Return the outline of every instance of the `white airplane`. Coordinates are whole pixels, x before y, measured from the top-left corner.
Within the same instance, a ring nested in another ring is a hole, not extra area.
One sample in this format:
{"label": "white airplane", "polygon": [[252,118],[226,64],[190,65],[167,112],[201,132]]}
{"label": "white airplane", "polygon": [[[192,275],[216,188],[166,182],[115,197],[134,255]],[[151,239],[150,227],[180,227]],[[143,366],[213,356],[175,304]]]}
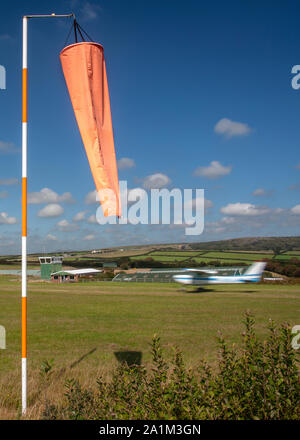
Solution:
{"label": "white airplane", "polygon": [[248,283],[260,282],[266,263],[264,262],[255,262],[247,269],[241,268],[201,269],[195,269],[193,268],[183,269],[184,274],[179,274],[173,275],[174,281],[181,284],[190,285],[204,285],[225,284]]}

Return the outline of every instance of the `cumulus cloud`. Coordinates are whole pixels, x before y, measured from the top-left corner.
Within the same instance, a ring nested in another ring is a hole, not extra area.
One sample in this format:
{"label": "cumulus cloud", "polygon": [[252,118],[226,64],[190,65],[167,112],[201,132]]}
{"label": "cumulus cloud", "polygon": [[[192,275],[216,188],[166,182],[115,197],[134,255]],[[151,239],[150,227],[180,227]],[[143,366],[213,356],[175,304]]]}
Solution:
{"label": "cumulus cloud", "polygon": [[125,169],[129,169],[135,167],[135,163],[134,160],[126,157],[119,159],[118,162],[118,166],[119,170]]}
{"label": "cumulus cloud", "polygon": [[58,203],[67,203],[69,204],[74,203],[74,200],[71,193],[70,192],[66,192],[61,195],[59,195],[55,192],[52,190],[48,188],[44,188],[37,192],[33,192],[28,194],[28,203],[31,204],[37,204]]}
{"label": "cumulus cloud", "polygon": [[228,225],[234,224],[236,222],[236,218],[232,217],[224,217],[220,219],[221,223]]}
{"label": "cumulus cloud", "polygon": [[271,195],[274,191],[272,190],[266,190],[263,188],[259,188],[254,191],[253,191],[252,195],[256,197],[267,197]]}
{"label": "cumulus cloud", "polygon": [[218,121],[214,128],[214,131],[218,134],[223,135],[226,137],[230,138],[236,136],[244,136],[250,133],[251,129],[247,124],[230,120],[231,119],[223,118],[222,119]]}
{"label": "cumulus cloud", "polygon": [[84,220],[85,219],[86,211],[81,211],[79,212],[74,216],[73,221],[75,222],[79,222]]}
{"label": "cumulus cloud", "polygon": [[13,37],[10,35],[6,33],[7,34],[1,34],[0,37],[0,41],[3,41],[8,42],[13,41]]}
{"label": "cumulus cloud", "polygon": [[[196,206],[198,199],[199,201],[202,199],[198,198],[194,198],[194,199],[186,201],[184,204],[184,207],[188,209],[192,208],[196,208]],[[204,202],[204,207],[206,210],[213,207],[213,202],[211,200],[205,199]]]}
{"label": "cumulus cloud", "polygon": [[46,206],[38,212],[38,217],[45,218],[57,217],[63,214],[64,210],[63,207],[58,204],[53,203]]}
{"label": "cumulus cloud", "polygon": [[10,179],[0,179],[0,185],[4,185],[7,186],[12,185],[16,185],[18,183],[18,179],[12,178],[8,178]]}
{"label": "cumulus cloud", "polygon": [[194,175],[208,178],[213,179],[219,178],[223,176],[228,175],[230,174],[232,170],[232,166],[226,166],[222,165],[219,161],[212,161],[209,166],[205,167],[199,167],[194,171]]}
{"label": "cumulus cloud", "polygon": [[60,231],[67,232],[72,232],[78,230],[79,228],[78,224],[70,223],[68,220],[64,219],[57,223],[57,226]]}
{"label": "cumulus cloud", "polygon": [[298,214],[296,215],[300,214],[300,205],[298,205],[294,206],[292,209],[291,207],[291,212],[294,214]]}
{"label": "cumulus cloud", "polygon": [[17,219],[14,217],[9,217],[7,213],[5,212],[0,212],[0,224],[4,224],[9,225],[15,224],[17,223]]}
{"label": "cumulus cloud", "polygon": [[239,203],[230,203],[220,209],[220,212],[226,215],[241,216],[257,216],[267,214],[270,212],[270,209],[266,207],[262,207],[247,203],[241,203],[237,202]]}
{"label": "cumulus cloud", "polygon": [[95,224],[98,223],[96,217],[96,215],[94,214],[90,216],[87,220],[87,222],[91,224]]}
{"label": "cumulus cloud", "polygon": [[5,154],[15,153],[19,151],[20,150],[15,147],[14,143],[10,142],[0,141],[0,153]]}
{"label": "cumulus cloud", "polygon": [[98,18],[99,14],[102,10],[100,5],[98,4],[93,3],[89,2],[85,2],[80,9],[80,17],[81,21],[83,21],[88,22],[93,21]]}
{"label": "cumulus cloud", "polygon": [[57,237],[51,234],[49,234],[46,236],[46,240],[49,241],[57,241]]}
{"label": "cumulus cloud", "polygon": [[94,204],[98,202],[99,204],[99,196],[96,190],[95,190],[88,193],[85,198],[85,203],[88,205]]}
{"label": "cumulus cloud", "polygon": [[166,175],[161,173],[155,173],[144,178],[143,181],[143,185],[145,189],[159,189],[165,187],[171,183],[171,179]]}
{"label": "cumulus cloud", "polygon": [[95,239],[95,235],[91,234],[86,235],[83,239],[83,240],[90,241],[94,240]]}
{"label": "cumulus cloud", "polygon": [[300,190],[300,184],[298,183],[299,184],[294,184],[289,186],[288,189],[294,191]]}

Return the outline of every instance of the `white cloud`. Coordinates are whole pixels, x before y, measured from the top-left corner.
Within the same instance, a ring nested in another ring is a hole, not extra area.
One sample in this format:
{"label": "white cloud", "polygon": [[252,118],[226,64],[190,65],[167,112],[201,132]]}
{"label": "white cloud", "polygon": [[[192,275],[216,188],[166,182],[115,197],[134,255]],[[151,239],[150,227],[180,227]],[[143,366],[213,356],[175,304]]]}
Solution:
{"label": "white cloud", "polygon": [[14,217],[9,217],[7,213],[5,212],[0,212],[0,224],[4,224],[9,225],[15,224],[17,223],[17,219]]}
{"label": "white cloud", "polygon": [[270,213],[270,209],[265,207],[256,206],[252,204],[246,203],[241,203],[237,202],[239,203],[230,203],[224,207],[220,208],[221,213],[226,214],[224,215],[249,216],[255,216],[262,215]]}
{"label": "white cloud", "polygon": [[264,189],[263,188],[259,188],[255,190],[252,194],[252,195],[257,196],[265,196],[266,193]]}
{"label": "white cloud", "polygon": [[148,176],[143,179],[143,185],[145,189],[159,189],[165,187],[171,183],[171,179],[166,175],[161,173],[157,173]]}
{"label": "white cloud", "polygon": [[291,207],[291,212],[294,214],[300,214],[300,205],[298,205],[294,206],[292,209]]}
{"label": "white cloud", "polygon": [[199,167],[194,171],[194,175],[196,176],[207,177],[205,178],[215,179],[223,176],[228,175],[231,173],[232,167],[230,166],[224,166],[218,161],[212,161],[209,166],[205,167]]}
{"label": "white cloud", "polygon": [[83,240],[90,241],[95,239],[95,235],[91,234],[86,235],[83,239]]}
{"label": "white cloud", "polygon": [[85,198],[85,203],[88,205],[94,204],[98,202],[99,204],[99,196],[96,190],[95,190],[88,193]]}
{"label": "white cloud", "polygon": [[[198,200],[201,201],[201,199],[199,198],[194,198],[194,199],[186,201],[184,204],[185,209],[196,208],[196,204]],[[204,202],[204,208],[207,209],[212,208],[213,206],[213,202],[211,200],[205,199]]]}
{"label": "white cloud", "polygon": [[98,223],[96,217],[96,215],[94,214],[90,216],[87,221],[88,221],[88,223],[94,224]]}
{"label": "white cloud", "polygon": [[118,167],[120,170],[125,169],[127,169],[135,167],[135,163],[134,160],[126,157],[119,159],[118,162]]}
{"label": "white cloud", "polygon": [[294,184],[288,187],[289,190],[295,191],[300,190],[300,184],[298,183],[299,184]]}
{"label": "white cloud", "polygon": [[61,195],[59,195],[55,192],[52,190],[48,188],[44,188],[37,192],[33,192],[28,194],[28,203],[31,204],[37,204],[58,203],[74,203],[74,200],[71,193],[70,192],[66,192]]}
{"label": "white cloud", "polygon": [[63,214],[64,210],[63,207],[58,204],[53,203],[46,206],[38,212],[38,217],[45,218],[53,217],[57,217]]}
{"label": "white cloud", "polygon": [[0,153],[7,154],[14,153],[20,151],[15,147],[14,143],[10,142],[0,141]]}
{"label": "white cloud", "polygon": [[16,185],[18,183],[18,179],[12,178],[8,178],[10,179],[0,179],[0,185],[7,185],[5,186],[12,185]]}
{"label": "white cloud", "polygon": [[236,222],[236,219],[232,217],[224,217],[221,219],[221,223],[228,225],[232,224]]}
{"label": "white cloud", "polygon": [[81,211],[79,212],[74,216],[73,221],[75,222],[79,222],[84,220],[85,219],[86,211]]}
{"label": "white cloud", "polygon": [[226,118],[223,118],[219,121],[218,121],[214,128],[214,131],[218,134],[224,135],[229,138],[233,137],[234,136],[242,136],[246,135],[250,133],[251,129],[247,124],[239,122],[236,122]]}
{"label": "white cloud", "polygon": [[88,2],[86,2],[80,9],[80,17],[82,21],[89,22],[94,20],[98,18],[99,14],[102,9],[100,5]]}
{"label": "white cloud", "polygon": [[7,198],[8,196],[8,192],[6,191],[0,191],[0,199]]}
{"label": "white cloud", "polygon": [[273,190],[266,190],[263,188],[259,188],[254,191],[253,191],[252,195],[258,197],[265,197],[270,196],[273,192]]}
{"label": "white cloud", "polygon": [[1,34],[0,37],[0,41],[4,41],[6,42],[13,41],[13,37],[11,35],[7,34]]}
{"label": "white cloud", "polygon": [[46,236],[46,240],[49,241],[57,241],[57,237],[51,234],[49,234]]}
{"label": "white cloud", "polygon": [[79,229],[79,227],[78,225],[73,223],[69,223],[68,220],[64,219],[60,221],[57,224],[58,229],[64,232],[73,232]]}

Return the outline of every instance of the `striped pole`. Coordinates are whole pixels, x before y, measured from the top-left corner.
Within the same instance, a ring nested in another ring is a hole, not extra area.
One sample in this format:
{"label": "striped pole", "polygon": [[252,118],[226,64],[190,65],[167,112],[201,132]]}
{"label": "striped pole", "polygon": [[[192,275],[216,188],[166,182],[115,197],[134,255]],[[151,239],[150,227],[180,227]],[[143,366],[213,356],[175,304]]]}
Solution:
{"label": "striped pole", "polygon": [[74,14],[57,15],[53,13],[49,15],[28,15],[23,17],[23,45],[22,68],[23,85],[22,104],[22,294],[21,317],[21,342],[22,364],[22,414],[25,415],[27,408],[27,46],[27,27],[29,18],[46,18],[53,17],[57,18],[68,17],[75,17]]}
{"label": "striped pole", "polygon": [[22,71],[23,81],[22,126],[22,295],[21,318],[22,316],[21,330],[22,334],[21,339],[22,365],[22,414],[26,414],[27,404],[27,26],[28,18],[23,16],[23,52]]}

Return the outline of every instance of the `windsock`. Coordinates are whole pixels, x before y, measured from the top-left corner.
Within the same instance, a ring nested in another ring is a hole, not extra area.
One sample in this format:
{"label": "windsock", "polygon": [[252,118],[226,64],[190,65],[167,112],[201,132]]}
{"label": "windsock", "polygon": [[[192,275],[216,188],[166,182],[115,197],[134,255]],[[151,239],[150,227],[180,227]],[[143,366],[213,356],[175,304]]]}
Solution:
{"label": "windsock", "polygon": [[103,47],[99,44],[92,42],[82,42],[66,46],[60,53],[60,60],[75,115],[97,190],[103,210],[104,216],[115,215],[121,217],[121,212],[119,186],[111,116],[109,93]]}

